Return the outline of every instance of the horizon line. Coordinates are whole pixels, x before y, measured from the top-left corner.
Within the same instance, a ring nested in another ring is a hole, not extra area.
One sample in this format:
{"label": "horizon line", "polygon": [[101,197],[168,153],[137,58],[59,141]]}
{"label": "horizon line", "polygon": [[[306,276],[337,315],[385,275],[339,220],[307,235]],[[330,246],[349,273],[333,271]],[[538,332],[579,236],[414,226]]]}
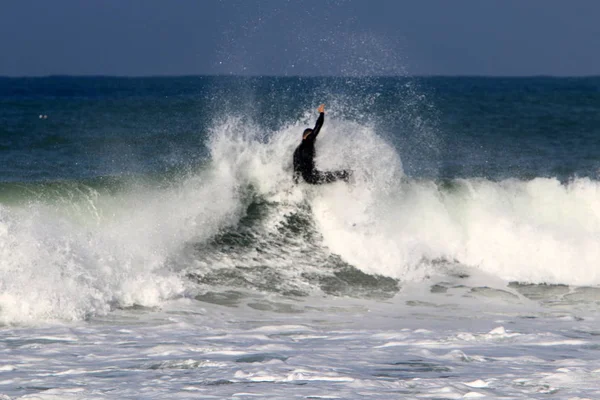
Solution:
{"label": "horizon line", "polygon": [[37,75],[0,75],[0,79],[37,79],[60,78],[102,78],[125,79],[149,79],[172,78],[192,78],[209,77],[232,78],[305,78],[309,79],[322,78],[345,78],[350,79],[373,78],[476,78],[516,79],[539,78],[565,79],[582,78],[596,78],[600,77],[600,73],[596,74],[584,75],[552,75],[548,74],[524,75],[496,75],[474,74],[415,74],[393,75],[302,75],[238,74],[178,74],[174,75],[164,74],[142,75],[119,75],[97,74],[59,74]]}

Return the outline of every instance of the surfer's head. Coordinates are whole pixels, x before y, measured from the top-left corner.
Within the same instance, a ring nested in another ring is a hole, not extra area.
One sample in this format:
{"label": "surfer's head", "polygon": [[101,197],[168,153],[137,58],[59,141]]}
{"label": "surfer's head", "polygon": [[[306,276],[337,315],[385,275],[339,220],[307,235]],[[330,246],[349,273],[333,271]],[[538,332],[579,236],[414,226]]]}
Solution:
{"label": "surfer's head", "polygon": [[308,128],[304,130],[303,135],[303,140],[307,138],[313,131],[313,129]]}

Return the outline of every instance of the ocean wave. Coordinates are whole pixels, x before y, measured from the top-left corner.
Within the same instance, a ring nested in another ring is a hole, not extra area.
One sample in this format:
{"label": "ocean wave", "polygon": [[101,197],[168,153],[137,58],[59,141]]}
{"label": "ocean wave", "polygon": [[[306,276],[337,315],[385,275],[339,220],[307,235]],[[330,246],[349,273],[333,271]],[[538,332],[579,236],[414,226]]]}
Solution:
{"label": "ocean wave", "polygon": [[599,285],[600,277],[596,263],[600,255],[600,182],[585,177],[563,183],[553,178],[492,180],[475,178],[450,180],[412,179],[404,175],[400,158],[394,147],[377,134],[375,127],[339,118],[328,119],[319,140],[317,165],[322,169],[353,168],[354,182],[318,186],[294,185],[291,178],[291,155],[304,127],[312,124],[314,115],[308,115],[273,132],[266,132],[256,123],[232,116],[214,124],[208,144],[212,156],[201,169],[155,183],[135,184],[135,179],[108,183],[60,183],[13,188],[13,200],[0,204],[0,318],[5,323],[54,319],[81,319],[131,305],[156,306],[166,299],[184,296],[210,298],[215,289],[241,288],[303,297],[320,291],[330,295],[384,298],[395,295],[402,285],[452,273],[458,267],[508,281],[539,284]]}

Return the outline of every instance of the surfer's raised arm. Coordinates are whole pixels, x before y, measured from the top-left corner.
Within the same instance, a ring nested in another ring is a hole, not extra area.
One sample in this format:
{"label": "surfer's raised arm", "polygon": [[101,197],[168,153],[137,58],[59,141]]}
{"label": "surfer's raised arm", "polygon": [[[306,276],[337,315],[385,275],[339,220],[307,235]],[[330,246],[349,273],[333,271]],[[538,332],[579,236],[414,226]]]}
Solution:
{"label": "surfer's raised arm", "polygon": [[326,105],[322,104],[318,107],[318,111],[320,114],[315,125],[315,126],[309,136],[310,138],[314,140],[319,133],[323,125],[324,121],[324,110],[325,106]]}

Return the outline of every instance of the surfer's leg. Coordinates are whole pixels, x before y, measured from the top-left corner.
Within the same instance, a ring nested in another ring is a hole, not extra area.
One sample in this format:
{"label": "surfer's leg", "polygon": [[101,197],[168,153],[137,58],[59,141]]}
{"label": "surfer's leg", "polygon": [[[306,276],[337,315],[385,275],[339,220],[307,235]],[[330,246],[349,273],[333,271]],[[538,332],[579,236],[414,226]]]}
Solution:
{"label": "surfer's leg", "polygon": [[350,170],[342,170],[338,171],[334,171],[334,173],[338,178],[339,179],[344,181],[348,183],[352,175],[352,171]]}
{"label": "surfer's leg", "polygon": [[321,176],[320,172],[315,170],[308,173],[303,173],[302,175],[305,182],[311,184],[317,184],[321,183]]}
{"label": "surfer's leg", "polygon": [[319,183],[331,183],[336,181],[341,180],[348,182],[352,172],[345,170],[340,170],[338,171],[324,171],[326,172],[317,171],[319,178]]}

